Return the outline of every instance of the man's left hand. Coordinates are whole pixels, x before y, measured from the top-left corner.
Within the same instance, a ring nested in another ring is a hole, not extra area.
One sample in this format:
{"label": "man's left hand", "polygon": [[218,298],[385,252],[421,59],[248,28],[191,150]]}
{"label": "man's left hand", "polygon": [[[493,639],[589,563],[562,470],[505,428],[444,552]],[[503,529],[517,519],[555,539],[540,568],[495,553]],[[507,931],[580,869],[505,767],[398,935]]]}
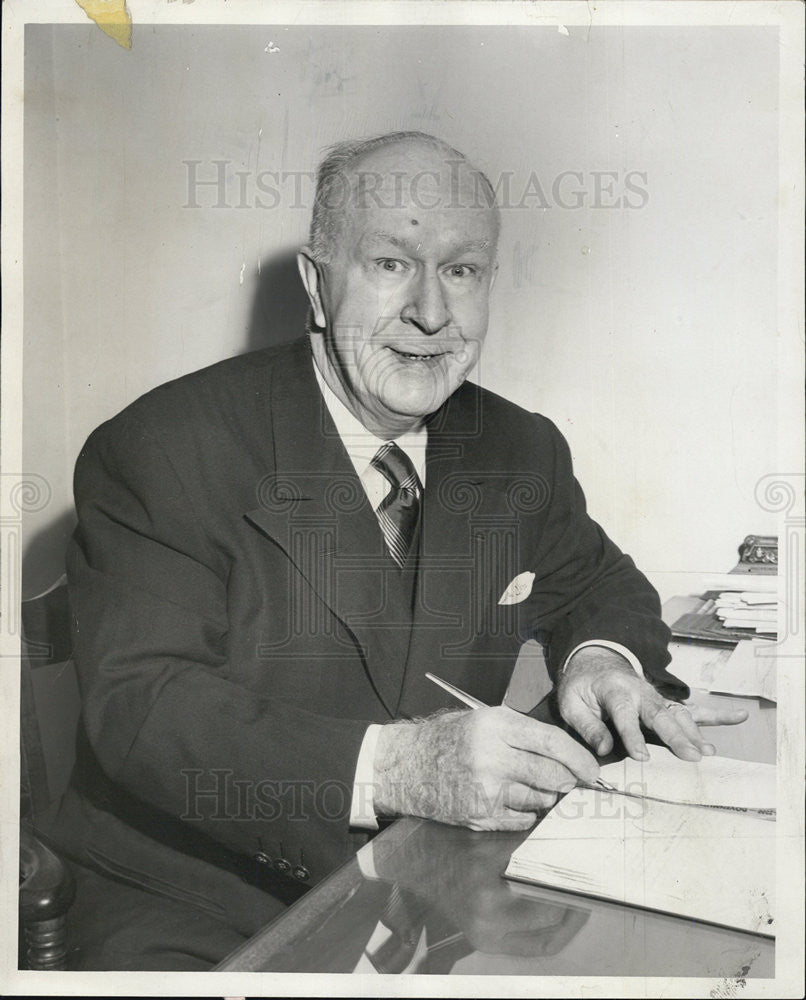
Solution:
{"label": "man's left hand", "polygon": [[608,718],[617,731],[628,754],[636,760],[648,760],[648,753],[640,725],[654,731],[676,756],[693,762],[716,752],[714,746],[703,739],[698,727],[702,725],[730,725],[740,723],[748,717],[745,710],[732,711],[683,705],[664,698],[617,653],[602,647],[586,647],[572,656],[558,684],[558,702],[561,715],[601,757],[613,750],[613,737],[604,720]]}

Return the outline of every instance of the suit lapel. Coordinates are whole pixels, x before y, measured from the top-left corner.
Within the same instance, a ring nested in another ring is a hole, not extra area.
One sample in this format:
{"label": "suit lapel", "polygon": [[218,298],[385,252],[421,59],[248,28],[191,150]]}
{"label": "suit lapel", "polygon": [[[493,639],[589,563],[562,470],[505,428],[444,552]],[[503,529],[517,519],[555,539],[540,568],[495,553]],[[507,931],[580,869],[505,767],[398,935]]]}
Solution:
{"label": "suit lapel", "polygon": [[293,354],[288,366],[274,374],[271,409],[275,472],[265,477],[258,490],[260,504],[244,517],[284,550],[313,591],[352,632],[378,696],[392,716],[399,699],[411,626],[410,606],[402,592],[395,565],[389,557],[378,522],[325,405],[315,380],[310,353],[305,344]]}

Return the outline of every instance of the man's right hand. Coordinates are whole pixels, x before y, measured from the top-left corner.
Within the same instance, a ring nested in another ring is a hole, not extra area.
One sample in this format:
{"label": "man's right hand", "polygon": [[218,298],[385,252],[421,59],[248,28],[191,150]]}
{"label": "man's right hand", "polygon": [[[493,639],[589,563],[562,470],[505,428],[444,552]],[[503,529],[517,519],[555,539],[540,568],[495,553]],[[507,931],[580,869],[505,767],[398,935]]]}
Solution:
{"label": "man's right hand", "polygon": [[593,755],[559,728],[529,718],[504,706],[438,714],[421,721],[384,724],[379,735],[375,759],[375,812],[380,816],[415,815],[477,830],[525,830],[535,822],[537,813],[553,806],[559,793],[571,790],[579,782],[590,784],[599,776],[599,766]]}

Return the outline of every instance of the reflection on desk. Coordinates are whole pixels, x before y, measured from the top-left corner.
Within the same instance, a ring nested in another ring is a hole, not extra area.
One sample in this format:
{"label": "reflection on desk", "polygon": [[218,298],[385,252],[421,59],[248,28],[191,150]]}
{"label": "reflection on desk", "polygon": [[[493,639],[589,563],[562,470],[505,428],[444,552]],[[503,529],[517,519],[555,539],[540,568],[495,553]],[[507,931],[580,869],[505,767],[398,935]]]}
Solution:
{"label": "reflection on desk", "polygon": [[407,817],[360,850],[359,856],[235,953],[218,968],[242,971],[428,973],[632,976],[772,976],[774,972],[774,941],[756,936],[504,880],[501,876],[511,853],[523,838],[521,833],[480,833]]}
{"label": "reflection on desk", "polygon": [[[773,977],[776,945],[772,939],[621,905],[512,882],[501,877],[512,852],[525,839],[525,833],[481,833],[414,818],[397,820],[360,850],[357,856],[305,896],[217,967],[221,970],[348,973],[352,972],[558,975],[579,976]],[[709,729],[709,738],[721,756],[775,763],[775,705],[752,698],[731,698],[694,691],[691,701],[703,704],[732,702],[749,710],[750,718],[742,726]]]}

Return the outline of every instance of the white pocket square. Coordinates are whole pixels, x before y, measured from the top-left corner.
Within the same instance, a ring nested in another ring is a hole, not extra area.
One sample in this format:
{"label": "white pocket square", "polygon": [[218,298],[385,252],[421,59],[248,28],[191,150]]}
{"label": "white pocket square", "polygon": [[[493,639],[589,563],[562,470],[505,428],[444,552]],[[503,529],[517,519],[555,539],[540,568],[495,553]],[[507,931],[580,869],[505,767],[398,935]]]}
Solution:
{"label": "white pocket square", "polygon": [[526,599],[530,594],[532,589],[535,573],[526,571],[520,574],[514,578],[506,588],[498,602],[499,605],[510,605],[519,603]]}

